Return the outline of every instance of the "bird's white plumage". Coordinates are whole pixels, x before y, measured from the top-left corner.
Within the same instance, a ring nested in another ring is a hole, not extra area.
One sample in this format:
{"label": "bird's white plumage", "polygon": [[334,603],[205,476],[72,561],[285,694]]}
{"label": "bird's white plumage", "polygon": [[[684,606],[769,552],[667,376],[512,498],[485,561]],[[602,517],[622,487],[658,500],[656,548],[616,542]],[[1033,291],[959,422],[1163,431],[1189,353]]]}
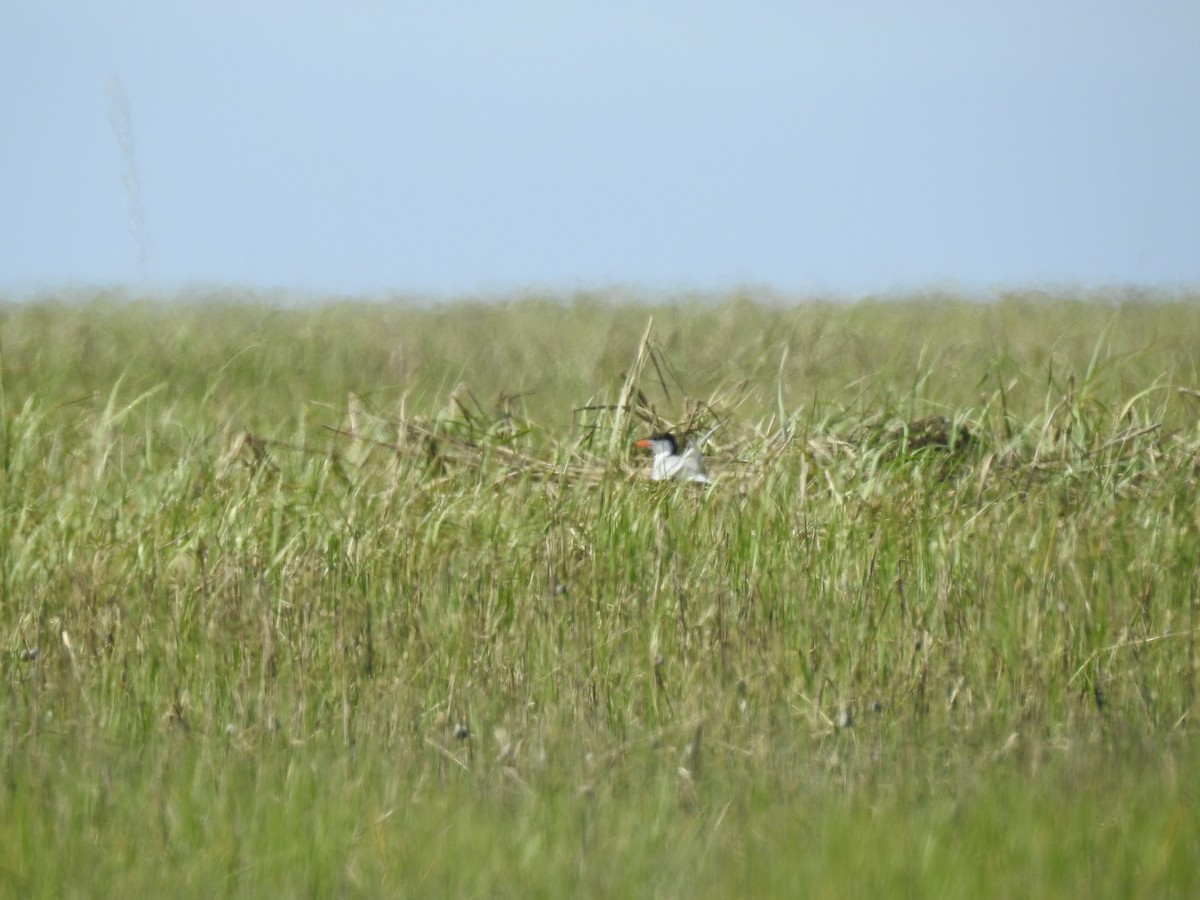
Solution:
{"label": "bird's white plumage", "polygon": [[669,434],[663,434],[639,441],[638,446],[652,451],[654,455],[651,470],[651,479],[656,480],[683,480],[701,483],[712,483],[706,471],[702,455],[697,447],[689,441],[681,453],[673,436]]}

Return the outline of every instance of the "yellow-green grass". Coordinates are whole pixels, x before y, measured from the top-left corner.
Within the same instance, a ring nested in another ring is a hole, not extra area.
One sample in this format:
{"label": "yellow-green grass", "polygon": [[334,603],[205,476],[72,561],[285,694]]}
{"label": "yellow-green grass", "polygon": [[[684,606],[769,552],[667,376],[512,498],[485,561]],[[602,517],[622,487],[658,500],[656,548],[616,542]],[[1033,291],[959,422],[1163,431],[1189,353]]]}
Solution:
{"label": "yellow-green grass", "polygon": [[[1193,896],[1200,885],[1194,711],[1199,518],[1195,509],[1200,305],[1186,298],[1122,303],[1039,296],[970,304],[944,299],[784,307],[739,297],[664,303],[553,299],[427,307],[358,302],[285,310],[223,296],[183,303],[93,301],[8,307],[0,321],[0,664],[6,691],[0,702],[0,891],[13,896],[155,895],[206,896],[1064,896]],[[648,483],[628,440],[645,429],[689,419],[708,431],[713,489]]]}

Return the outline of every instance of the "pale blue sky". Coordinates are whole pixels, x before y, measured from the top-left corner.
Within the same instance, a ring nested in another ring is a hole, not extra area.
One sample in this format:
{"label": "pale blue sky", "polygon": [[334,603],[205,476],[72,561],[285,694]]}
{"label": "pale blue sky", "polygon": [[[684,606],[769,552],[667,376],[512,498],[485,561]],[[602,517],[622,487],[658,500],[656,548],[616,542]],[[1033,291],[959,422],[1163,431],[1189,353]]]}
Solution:
{"label": "pale blue sky", "polygon": [[83,282],[157,288],[230,284],[325,293],[563,290],[624,285],[667,290],[720,290],[745,282],[797,293],[861,293],[934,287],[1200,286],[1200,4],[1194,0],[835,3],[515,0],[511,2],[85,2],[0,0],[0,289],[22,291]]}

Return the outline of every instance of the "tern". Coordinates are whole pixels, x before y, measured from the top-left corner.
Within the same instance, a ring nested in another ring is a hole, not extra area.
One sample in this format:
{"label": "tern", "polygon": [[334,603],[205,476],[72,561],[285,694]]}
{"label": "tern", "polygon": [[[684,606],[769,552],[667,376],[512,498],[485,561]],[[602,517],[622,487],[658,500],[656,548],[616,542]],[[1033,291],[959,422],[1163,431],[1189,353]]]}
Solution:
{"label": "tern", "polygon": [[683,480],[707,484],[712,483],[706,472],[702,455],[695,445],[689,441],[680,454],[676,438],[672,434],[664,432],[635,442],[638,448],[652,451],[654,455],[651,472],[651,480]]}

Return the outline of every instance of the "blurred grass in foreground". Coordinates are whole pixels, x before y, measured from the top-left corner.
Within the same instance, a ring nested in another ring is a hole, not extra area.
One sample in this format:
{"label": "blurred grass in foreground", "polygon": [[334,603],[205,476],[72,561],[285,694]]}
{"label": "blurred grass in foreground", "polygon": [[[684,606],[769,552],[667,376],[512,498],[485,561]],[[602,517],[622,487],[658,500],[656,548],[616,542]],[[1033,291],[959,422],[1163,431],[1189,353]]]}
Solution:
{"label": "blurred grass in foreground", "polygon": [[[535,301],[414,308],[353,302],[300,311],[214,300],[192,305],[98,302],[7,307],[0,318],[0,660],[5,768],[0,793],[0,889],[15,897],[171,893],[200,896],[440,894],[505,896],[994,895],[1192,896],[1200,884],[1194,729],[1200,304],[1188,301],[1106,304],[1051,297],[780,307],[741,299],[673,305]],[[646,483],[627,438],[684,419],[716,428],[709,449],[714,489]]]}

